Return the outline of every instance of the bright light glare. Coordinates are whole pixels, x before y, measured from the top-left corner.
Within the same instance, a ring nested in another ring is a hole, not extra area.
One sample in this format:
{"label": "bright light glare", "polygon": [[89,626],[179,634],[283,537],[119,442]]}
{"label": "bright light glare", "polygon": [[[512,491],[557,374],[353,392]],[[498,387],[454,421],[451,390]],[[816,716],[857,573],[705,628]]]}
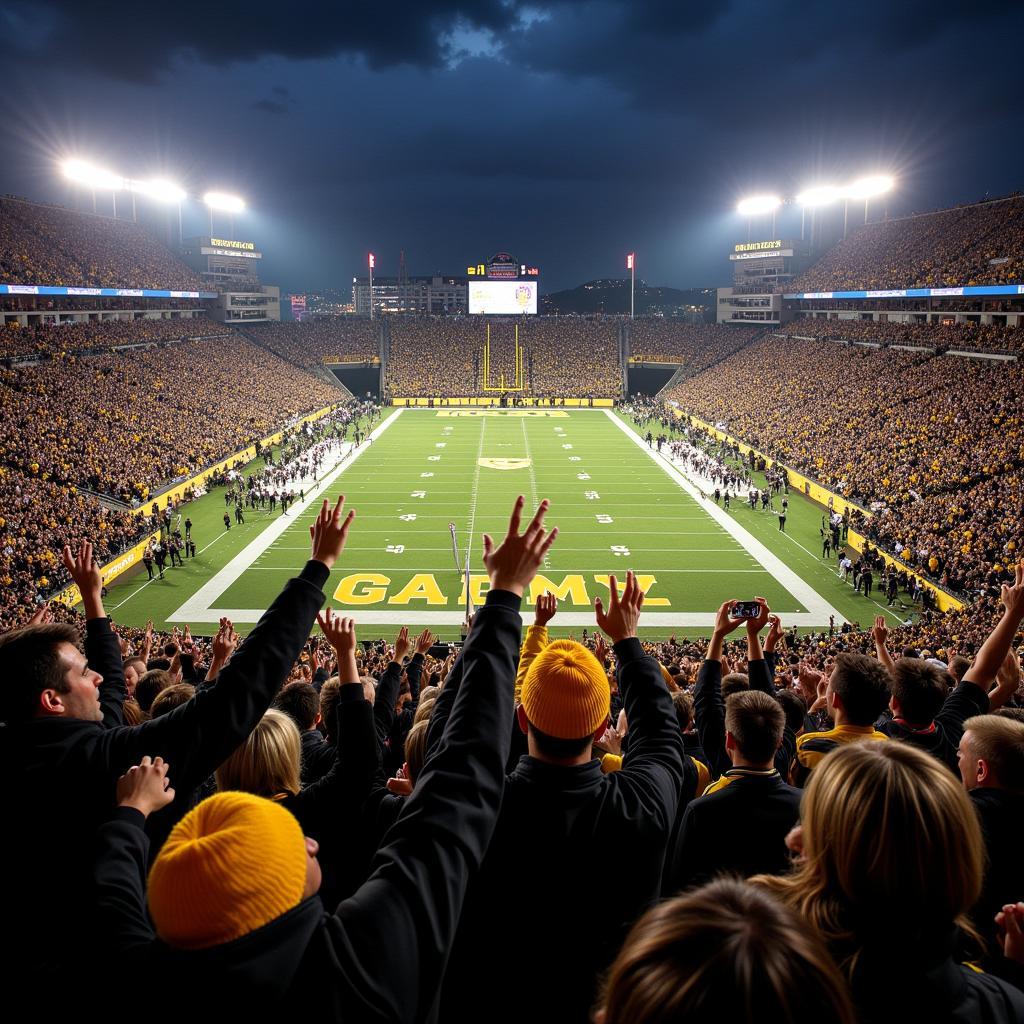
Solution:
{"label": "bright light glare", "polygon": [[814,207],[826,205],[835,201],[843,196],[844,190],[836,186],[827,185],[806,189],[797,196],[796,200],[799,205],[807,207]]}
{"label": "bright light glare", "polygon": [[861,199],[865,200],[892,190],[895,184],[894,178],[887,175],[874,175],[861,178],[856,181],[845,190],[846,197],[853,199]]}
{"label": "bright light glare", "polygon": [[779,197],[772,195],[762,195],[746,198],[738,203],[737,210],[740,215],[747,216],[755,216],[773,212],[782,205],[782,201]]}
{"label": "bright light glare", "polygon": [[186,192],[178,186],[171,182],[163,179],[153,179],[146,181],[132,181],[128,184],[131,191],[145,195],[162,202],[173,203],[181,203],[186,197]]}
{"label": "bright light glare", "polygon": [[245,203],[241,198],[227,194],[218,192],[206,192],[203,197],[203,202],[208,206],[214,209],[230,212],[241,212],[245,207]]}
{"label": "bright light glare", "polygon": [[74,159],[65,161],[62,165],[62,173],[69,179],[92,189],[97,189],[105,191],[119,191],[125,187],[125,180],[116,174],[94,166],[84,161]]}

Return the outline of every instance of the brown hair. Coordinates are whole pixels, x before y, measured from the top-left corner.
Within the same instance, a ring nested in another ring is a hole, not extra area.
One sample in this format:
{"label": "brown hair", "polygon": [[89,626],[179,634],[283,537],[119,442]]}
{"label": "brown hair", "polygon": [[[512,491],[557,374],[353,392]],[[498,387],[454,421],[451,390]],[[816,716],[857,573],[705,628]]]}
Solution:
{"label": "brown hair", "polygon": [[40,695],[44,690],[52,689],[61,694],[69,692],[64,680],[65,666],[60,654],[60,645],[65,643],[80,647],[80,636],[76,627],[64,622],[23,627],[0,635],[0,720],[7,722],[23,721],[34,716]]}
{"label": "brown hair", "polygon": [[785,715],[779,703],[772,697],[760,691],[752,690],[733,694],[725,701],[725,727],[727,732],[732,735],[740,752],[744,758],[759,764],[772,761],[781,741],[785,725]]}
{"label": "brown hair", "polygon": [[855,1018],[845,983],[821,940],[789,909],[760,890],[736,880],[722,879],[656,906],[635,924],[609,971],[603,993],[603,1024],[672,1024],[683,1020],[697,1024],[748,1024],[768,1020],[815,1024],[821,1020],[852,1024]]}
{"label": "brown hair", "polygon": [[889,699],[890,676],[886,668],[873,658],[857,653],[844,652],[837,656],[829,685],[830,689],[840,698],[843,710],[851,724],[862,726],[872,725],[885,708]]}
{"label": "brown hair", "polygon": [[147,671],[138,681],[135,691],[135,698],[142,711],[148,716],[151,712],[153,703],[161,691],[175,684],[174,678],[167,670],[158,668]]}
{"label": "brown hair", "polygon": [[162,690],[153,701],[150,710],[150,718],[154,719],[166,714],[189,702],[195,694],[195,686],[185,683],[180,683],[169,686]]}

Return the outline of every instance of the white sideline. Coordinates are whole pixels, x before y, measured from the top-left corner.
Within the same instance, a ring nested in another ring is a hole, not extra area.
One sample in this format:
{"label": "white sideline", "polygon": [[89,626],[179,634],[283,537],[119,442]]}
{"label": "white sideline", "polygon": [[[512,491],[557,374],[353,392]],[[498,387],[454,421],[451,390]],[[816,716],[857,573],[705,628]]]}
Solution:
{"label": "white sideline", "polygon": [[[829,625],[829,617],[833,616],[837,627],[847,620],[789,567],[711,499],[704,497],[699,489],[668,459],[646,444],[642,437],[630,428],[610,410],[605,410],[607,416],[653,460],[724,530],[779,582],[808,611],[801,613],[785,613],[785,624],[807,627],[823,627]],[[693,623],[686,621],[680,625],[704,625],[709,623]],[[713,624],[715,616],[711,615],[709,624]],[[685,620],[691,617],[684,614],[681,618]],[[650,617],[644,614],[644,622]]]}
{"label": "white sideline", "polygon": [[229,562],[186,600],[166,621],[215,622],[225,616],[238,623],[258,621],[264,610],[236,610],[213,609],[210,604],[229,589],[284,532],[294,525],[303,511],[318,501],[340,475],[345,472],[404,411],[400,406],[373,430],[364,443],[357,448],[313,489],[307,495],[304,501],[296,501],[293,506],[294,514],[281,515],[263,530]]}

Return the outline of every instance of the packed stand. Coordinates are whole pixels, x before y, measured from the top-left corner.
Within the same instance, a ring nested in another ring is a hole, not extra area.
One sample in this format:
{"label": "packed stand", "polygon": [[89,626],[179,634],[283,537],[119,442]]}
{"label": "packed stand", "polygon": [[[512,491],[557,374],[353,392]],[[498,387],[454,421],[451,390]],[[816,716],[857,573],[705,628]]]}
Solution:
{"label": "packed stand", "polygon": [[693,376],[709,368],[754,341],[762,332],[762,328],[727,326],[712,324],[694,324],[656,318],[638,318],[628,324],[630,358],[642,360],[679,362],[686,376]]}
{"label": "packed stand", "polygon": [[[542,501],[531,519],[518,498],[504,538],[483,540],[490,589],[458,650],[400,628],[392,643],[363,644],[354,621],[322,607],[329,575],[361,520],[325,500],[311,530],[310,558],[242,642],[226,618],[213,638],[118,631],[107,616],[93,550],[86,541],[60,557],[84,595],[82,620],[49,622],[44,608],[27,627],[0,636],[0,758],[8,791],[8,827],[34,841],[0,845],[5,878],[60,877],[60,886],[10,885],[6,909],[8,983],[29,987],[55,1018],[70,1009],[96,970],[88,959],[52,957],[53,921],[70,949],[101,948],[119,964],[119,997],[105,1008],[113,1022],[135,1016],[142,1002],[158,1024],[203,1007],[206,1015],[278,1020],[282,1013],[365,1021],[522,1021],[526,999],[531,1020],[608,1024],[727,1020],[901,1024],[916,1014],[941,1023],[1010,1024],[1024,1018],[1024,905],[1017,861],[1024,800],[1024,693],[1019,653],[1024,606],[1024,562],[976,625],[978,642],[937,651],[908,648],[878,620],[870,635],[841,631],[809,646],[759,599],[723,603],[703,640],[642,644],[644,596],[632,573],[597,603],[585,643],[550,638],[558,601],[542,594],[524,625],[521,600],[558,536]],[[501,984],[513,963],[528,965],[529,986],[513,999]],[[174,977],[153,1000],[152,978]]]}
{"label": "packed stand", "polygon": [[110,319],[98,321],[22,326],[14,322],[0,327],[0,359],[30,357],[47,358],[74,352],[96,353],[126,346],[163,343],[193,338],[214,337],[230,333],[232,329],[203,317],[163,318],[146,317],[138,319]]}
{"label": "packed stand", "polygon": [[140,503],[163,482],[189,475],[273,432],[292,417],[335,403],[338,391],[236,335],[80,359],[72,357],[36,366],[8,368],[0,372],[0,400],[7,415],[0,429],[0,462],[42,479],[85,487],[130,503]]}
{"label": "packed stand", "polygon": [[775,333],[821,340],[861,341],[886,345],[907,345],[933,348],[940,353],[952,350],[961,350],[1016,354],[1024,352],[1024,328],[1001,325],[966,322],[953,324],[885,322],[871,320],[841,319],[799,318],[782,325]]}
{"label": "packed stand", "polygon": [[371,360],[380,356],[378,339],[379,323],[363,319],[335,317],[327,317],[292,323],[269,323],[245,325],[242,329],[247,336],[290,362],[310,369],[320,366],[326,361],[352,359]]}
{"label": "packed stand", "polygon": [[953,590],[973,595],[992,590],[1024,544],[1020,519],[1007,512],[1024,502],[1024,368],[892,349],[877,350],[769,336],[707,373],[676,385],[665,396],[686,412],[718,427],[874,512],[865,525],[869,537],[890,552]]}
{"label": "packed stand", "polygon": [[[416,317],[390,320],[390,344],[385,386],[390,397],[470,397],[495,394],[502,385],[514,395],[517,378],[515,332],[517,325],[522,364],[519,373],[520,396],[541,398],[586,398],[619,396],[622,386],[617,322],[565,317],[529,317],[516,322],[506,319],[488,321],[479,317]],[[491,331],[490,372],[484,362],[488,325]]]}
{"label": "packed stand", "polygon": [[850,290],[900,289],[913,287],[936,288],[1024,282],[1024,196],[1017,194],[1009,198],[864,225],[838,244],[784,289],[787,293]]}
{"label": "packed stand", "polygon": [[133,288],[201,291],[205,288],[198,275],[181,262],[163,245],[134,223],[4,197],[0,199],[0,282],[48,286]]}

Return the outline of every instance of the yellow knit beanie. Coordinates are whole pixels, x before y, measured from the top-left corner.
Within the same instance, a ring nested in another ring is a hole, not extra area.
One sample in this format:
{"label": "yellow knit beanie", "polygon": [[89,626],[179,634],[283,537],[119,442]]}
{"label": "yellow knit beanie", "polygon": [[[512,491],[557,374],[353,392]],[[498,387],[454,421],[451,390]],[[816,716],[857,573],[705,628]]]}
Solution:
{"label": "yellow knit beanie", "polygon": [[243,792],[222,792],[202,801],[175,826],[151,868],[148,884],[149,909],[159,937],[171,947],[201,949],[233,941],[265,925],[299,904],[306,885],[307,856],[302,829],[292,814],[274,802]]}
{"label": "yellow knit beanie", "polygon": [[547,646],[533,661],[529,668],[521,690],[521,702],[530,723],[548,736],[561,739],[581,739],[594,733],[608,718],[610,702],[610,685],[605,671],[592,652],[580,644],[570,640],[556,640]]}

